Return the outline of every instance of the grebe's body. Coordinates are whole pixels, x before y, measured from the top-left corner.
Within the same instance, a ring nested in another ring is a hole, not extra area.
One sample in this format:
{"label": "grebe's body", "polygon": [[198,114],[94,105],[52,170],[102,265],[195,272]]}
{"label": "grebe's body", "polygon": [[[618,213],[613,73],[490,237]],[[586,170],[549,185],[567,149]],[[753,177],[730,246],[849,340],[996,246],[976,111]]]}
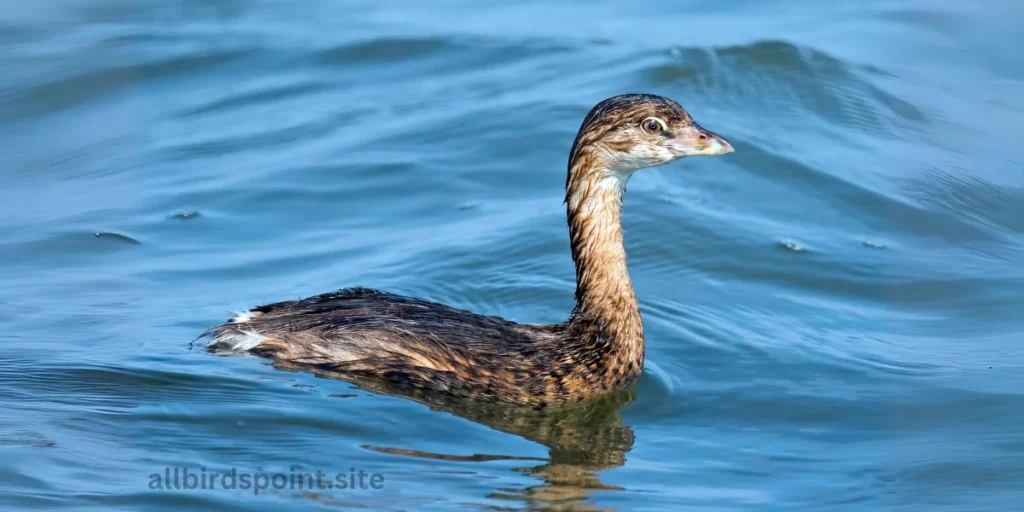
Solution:
{"label": "grebe's body", "polygon": [[727,141],[697,125],[682,107],[669,99],[648,95],[621,95],[601,102],[587,115],[572,147],[566,189],[566,201],[572,254],[576,267],[576,307],[567,322],[554,325],[527,325],[456,309],[441,304],[363,288],[353,288],[296,301],[276,303],[252,309],[211,330],[211,349],[249,351],[286,363],[313,367],[355,379],[378,378],[395,385],[484,400],[539,405],[582,400],[631,385],[642,373],[644,350],[643,328],[638,305],[628,274],[620,220],[622,197],[628,177],[635,171],[693,155],[719,155],[733,151]]}

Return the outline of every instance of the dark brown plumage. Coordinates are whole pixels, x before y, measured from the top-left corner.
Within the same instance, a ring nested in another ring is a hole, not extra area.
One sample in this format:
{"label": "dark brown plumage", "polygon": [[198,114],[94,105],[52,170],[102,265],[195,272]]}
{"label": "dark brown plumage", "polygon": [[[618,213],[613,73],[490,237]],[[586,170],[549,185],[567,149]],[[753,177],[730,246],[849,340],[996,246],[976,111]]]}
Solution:
{"label": "dark brown plumage", "polygon": [[620,95],[601,102],[586,116],[571,149],[566,189],[566,200],[572,256],[576,265],[576,306],[567,322],[554,325],[522,325],[492,316],[484,316],[432,302],[363,288],[352,288],[305,299],[260,306],[208,331],[212,349],[247,350],[292,365],[300,365],[352,379],[378,379],[394,386],[489,401],[542,405],[586,399],[631,385],[642,373],[644,348],[643,328],[637,301],[627,272],[620,220],[622,194],[629,175],[641,168],[664,164],[684,156],[722,154],[733,151],[727,141],[695,124],[687,112],[674,101],[653,95]]}

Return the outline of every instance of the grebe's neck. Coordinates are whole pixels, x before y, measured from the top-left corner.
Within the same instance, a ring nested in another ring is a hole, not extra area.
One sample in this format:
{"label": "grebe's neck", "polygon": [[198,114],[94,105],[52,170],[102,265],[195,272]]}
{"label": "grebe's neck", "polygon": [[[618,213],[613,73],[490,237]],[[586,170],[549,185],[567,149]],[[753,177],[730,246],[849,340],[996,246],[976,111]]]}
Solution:
{"label": "grebe's neck", "polygon": [[613,366],[626,365],[621,369],[638,375],[642,367],[644,346],[642,323],[638,303],[627,269],[621,221],[622,196],[629,173],[620,173],[607,166],[601,150],[588,145],[573,152],[566,189],[566,199],[571,248],[576,270],[576,307],[570,320],[570,328],[579,333],[586,333],[600,349],[610,349]]}

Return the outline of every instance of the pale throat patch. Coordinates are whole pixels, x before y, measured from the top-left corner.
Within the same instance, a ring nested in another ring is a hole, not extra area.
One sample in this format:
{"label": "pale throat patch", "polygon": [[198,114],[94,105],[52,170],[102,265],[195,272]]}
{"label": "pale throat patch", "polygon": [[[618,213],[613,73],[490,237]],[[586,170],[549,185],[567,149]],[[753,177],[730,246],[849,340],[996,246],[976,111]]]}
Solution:
{"label": "pale throat patch", "polygon": [[641,144],[636,146],[628,152],[624,153],[616,153],[612,164],[609,168],[619,173],[627,173],[631,174],[641,169],[651,167],[662,165],[672,161],[677,157],[667,148],[659,145],[649,144]]}

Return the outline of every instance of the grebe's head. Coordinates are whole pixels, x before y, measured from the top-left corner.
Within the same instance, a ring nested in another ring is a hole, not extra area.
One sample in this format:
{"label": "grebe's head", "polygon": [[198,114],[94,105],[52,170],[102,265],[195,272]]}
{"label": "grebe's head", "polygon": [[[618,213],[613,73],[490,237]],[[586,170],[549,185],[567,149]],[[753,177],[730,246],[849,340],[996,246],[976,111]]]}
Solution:
{"label": "grebe's head", "polygon": [[577,135],[570,157],[570,182],[573,178],[573,164],[584,152],[589,152],[592,158],[597,158],[603,171],[623,180],[639,169],[662,165],[687,156],[707,156],[731,153],[734,149],[724,138],[698,125],[684,108],[671,99],[648,94],[628,94],[613,97],[598,103],[587,115]]}

